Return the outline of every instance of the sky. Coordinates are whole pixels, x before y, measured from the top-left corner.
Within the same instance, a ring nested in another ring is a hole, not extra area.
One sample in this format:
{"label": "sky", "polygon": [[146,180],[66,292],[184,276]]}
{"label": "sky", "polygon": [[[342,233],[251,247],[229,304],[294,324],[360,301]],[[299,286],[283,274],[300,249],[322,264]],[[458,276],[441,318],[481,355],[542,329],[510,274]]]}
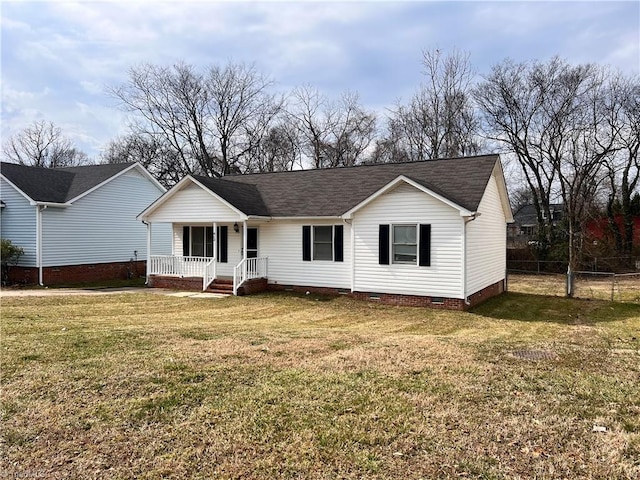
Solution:
{"label": "sky", "polygon": [[508,58],[516,61],[547,60],[556,55],[574,64],[591,62],[616,68],[629,75],[640,74],[640,1],[552,1],[445,2],[427,1],[278,2],[200,1],[5,1],[0,1],[1,34],[1,142],[38,120],[51,121],[88,156],[96,158],[109,140],[127,132],[127,115],[106,91],[127,81],[130,68],[145,63],[168,66],[181,61],[202,68],[227,62],[254,64],[256,69],[276,81],[276,90],[283,93],[302,85],[311,85],[336,101],[344,91],[358,92],[363,105],[384,115],[386,109],[411,97],[423,79],[422,51],[436,48],[448,53],[455,49],[468,53],[477,75],[487,74],[492,66]]}

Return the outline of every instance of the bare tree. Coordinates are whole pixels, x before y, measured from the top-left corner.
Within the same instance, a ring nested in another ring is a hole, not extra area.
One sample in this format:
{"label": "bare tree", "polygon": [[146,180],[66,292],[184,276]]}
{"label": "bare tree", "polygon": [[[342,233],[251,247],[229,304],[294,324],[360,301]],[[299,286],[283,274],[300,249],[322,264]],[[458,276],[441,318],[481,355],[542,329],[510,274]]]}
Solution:
{"label": "bare tree", "polygon": [[119,100],[124,108],[138,116],[131,126],[134,133],[150,137],[169,148],[176,154],[170,160],[180,176],[193,173],[214,176],[246,171],[252,169],[248,163],[252,150],[258,147],[259,140],[268,130],[271,120],[279,111],[282,101],[268,91],[273,83],[251,67],[241,64],[228,64],[224,67],[213,66],[203,74],[190,65],[179,63],[171,67],[167,67],[145,64],[131,69],[129,81],[125,84],[111,89],[110,93]]}
{"label": "bare tree", "polygon": [[[640,161],[638,157],[638,152],[640,148],[640,77],[625,77],[618,73],[612,77],[603,96],[602,106],[607,123],[608,129],[615,138],[617,148],[613,154],[607,157],[605,165],[609,189],[606,206],[610,229],[614,235],[617,251],[624,254],[628,254],[632,251],[634,231],[632,200],[640,181]],[[617,222],[614,220],[617,206],[623,219],[623,231],[621,232]]]}
{"label": "bare tree", "polygon": [[302,150],[309,159],[312,166],[317,169],[325,166],[324,147],[328,142],[334,120],[337,114],[327,98],[316,89],[307,85],[295,89],[292,94],[293,105],[288,110],[293,122],[297,125]]}
{"label": "bare tree", "polygon": [[158,138],[147,135],[131,133],[122,137],[118,137],[108,142],[100,156],[101,163],[122,163],[137,162],[144,166],[160,183],[169,188],[177,183],[182,177],[180,165],[181,159],[175,150],[168,145],[161,142]]}
{"label": "bare tree", "polygon": [[504,144],[514,153],[521,166],[536,207],[540,236],[539,240],[545,252],[556,239],[556,232],[552,229],[550,205],[552,198],[559,198],[564,203],[569,272],[575,271],[581,246],[581,228],[593,203],[602,178],[601,174],[605,160],[615,151],[615,137],[607,127],[600,101],[607,72],[593,65],[572,66],[556,57],[546,63],[536,62],[516,64],[507,60],[493,67],[491,72],[475,90],[475,97],[483,112],[489,138]]}
{"label": "bare tree", "polygon": [[286,116],[283,116],[275,125],[271,126],[266,134],[258,142],[259,147],[253,151],[255,156],[250,163],[253,172],[265,172],[288,171],[302,166],[302,152],[297,128],[289,120]]}
{"label": "bare tree", "polygon": [[352,92],[346,92],[335,110],[334,120],[330,125],[330,131],[331,135],[329,141],[324,144],[323,148],[327,166],[331,167],[342,166],[353,166],[358,164],[363,158],[367,150],[373,141],[376,127],[376,115],[366,110],[359,104],[359,96]]}
{"label": "bare tree", "polygon": [[467,53],[456,51],[449,55],[444,55],[439,49],[423,51],[423,64],[426,80],[406,105],[397,104],[391,115],[389,130],[395,134],[400,133],[401,149],[407,157],[414,161],[419,160],[476,154],[480,151],[479,122],[472,100],[471,91],[474,76]]}
{"label": "bare tree", "polygon": [[302,149],[314,168],[345,166],[356,165],[362,161],[375,136],[376,122],[375,114],[366,110],[360,105],[358,95],[351,92],[345,92],[339,102],[331,102],[315,88],[308,86],[295,89],[292,95],[293,104],[289,111],[290,116],[297,126]]}
{"label": "bare tree", "polygon": [[88,156],[76,148],[69,139],[64,137],[61,129],[48,121],[36,121],[14,136],[10,137],[3,146],[3,153],[9,161],[24,165],[50,168],[76,166],[88,163]]}
{"label": "bare tree", "polygon": [[281,110],[284,100],[267,91],[274,83],[256,71],[254,67],[248,67],[242,64],[230,64],[222,68],[214,65],[210,70],[207,81],[209,95],[208,112],[213,124],[212,130],[220,155],[221,170],[223,175],[251,170],[251,165],[245,160],[251,157],[251,152],[258,148],[263,137],[269,132],[269,128]]}
{"label": "bare tree", "polygon": [[376,138],[373,150],[369,158],[369,163],[398,163],[411,161],[410,149],[407,147],[404,126],[399,118],[392,116],[387,119],[385,132]]}

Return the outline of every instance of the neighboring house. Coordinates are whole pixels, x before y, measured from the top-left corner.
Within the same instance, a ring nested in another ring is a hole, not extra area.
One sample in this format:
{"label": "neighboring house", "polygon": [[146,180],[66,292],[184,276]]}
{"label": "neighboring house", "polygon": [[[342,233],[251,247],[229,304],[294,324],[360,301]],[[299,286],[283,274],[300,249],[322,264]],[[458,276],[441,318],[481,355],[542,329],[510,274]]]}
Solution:
{"label": "neighboring house", "polygon": [[[57,284],[112,279],[144,274],[147,254],[147,228],[135,217],[139,212],[164,193],[165,189],[138,163],[97,165],[50,169],[25,166],[3,162],[0,166],[0,203],[1,235],[25,251],[17,266],[11,269],[10,280],[22,283]],[[154,253],[166,253],[171,251],[171,233],[169,225],[159,226],[154,229],[155,236]]]}
{"label": "neighboring house", "polygon": [[[585,229],[589,240],[594,241],[606,241],[614,244],[614,235],[610,225],[610,221],[607,216],[588,220]],[[632,216],[631,220],[633,227],[632,247],[640,246],[640,216]],[[625,224],[623,215],[619,214],[616,214],[613,219],[619,230],[623,238],[625,233]]]}
{"label": "neighboring house", "polygon": [[[515,249],[520,248],[525,248],[538,242],[538,220],[535,205],[531,204],[526,204],[517,209],[513,216],[513,221],[508,228],[508,240],[507,247]],[[564,217],[564,204],[550,204],[550,209],[551,215],[550,224],[556,226]]]}
{"label": "neighboring house", "polygon": [[292,290],[351,295],[357,298],[378,299],[382,302],[464,309],[504,290],[506,265],[506,226],[512,219],[501,163],[497,155],[456,159],[232,176],[217,179],[188,175],[140,214],[140,219],[153,225],[157,222],[170,222],[173,226],[173,252],[171,256],[151,256],[147,262],[149,283],[154,286],[206,289],[227,287],[238,295],[264,289]]}

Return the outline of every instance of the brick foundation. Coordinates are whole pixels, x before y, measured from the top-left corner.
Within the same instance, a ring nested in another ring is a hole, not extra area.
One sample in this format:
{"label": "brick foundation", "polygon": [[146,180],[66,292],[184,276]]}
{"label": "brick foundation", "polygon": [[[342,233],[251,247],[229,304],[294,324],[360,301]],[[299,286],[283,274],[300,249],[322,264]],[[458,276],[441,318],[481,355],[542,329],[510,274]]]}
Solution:
{"label": "brick foundation", "polygon": [[[248,295],[267,290],[272,291],[292,291],[298,293],[304,293],[309,292],[315,294],[335,296],[346,295],[359,300],[374,301],[385,304],[403,306],[427,307],[432,308],[463,311],[475,306],[492,297],[504,292],[504,281],[500,281],[481,290],[470,296],[468,305],[461,299],[410,295],[364,292],[351,292],[347,289],[276,284],[268,284],[266,279],[256,279],[246,282],[238,291],[238,295]],[[202,277],[187,277],[151,276],[149,280],[150,287],[198,291],[202,290]]]}
{"label": "brick foundation", "polygon": [[351,292],[347,289],[341,289],[325,287],[316,287],[273,284],[268,285],[269,290],[276,291],[293,291],[299,293],[304,293],[308,292],[316,294],[338,296],[336,295],[345,294],[359,300],[372,301],[390,305],[424,307],[440,309],[455,310],[463,311],[473,307],[492,297],[500,294],[504,292],[504,281],[500,281],[475,293],[469,298],[470,304],[466,304],[463,299],[410,295],[364,292]]}
{"label": "brick foundation", "polygon": [[469,297],[470,304],[466,309],[471,308],[485,301],[490,298],[501,294],[505,292],[505,280],[502,280],[491,285],[475,293]]}
{"label": "brick foundation", "polygon": [[[163,288],[175,290],[202,291],[202,277],[189,277],[167,276],[151,275],[147,286],[157,288]],[[238,295],[248,295],[267,290],[267,279],[262,278],[249,280],[238,289]]]}
{"label": "brick foundation", "polygon": [[268,284],[266,278],[260,278],[256,279],[248,280],[245,284],[240,287],[238,291],[238,295],[249,295],[260,292],[268,290]]}
{"label": "brick foundation", "polygon": [[[47,267],[43,267],[43,285],[50,285],[71,284],[80,283],[87,283],[114,280],[124,280],[130,278],[136,278],[144,275],[146,271],[146,261],[133,262],[127,261],[109,263],[74,265],[69,266]],[[13,266],[9,272],[9,283],[16,284],[34,285],[38,283],[38,268],[32,267],[23,267]]]}
{"label": "brick foundation", "polygon": [[202,277],[188,277],[170,276],[150,275],[147,286],[157,288],[163,288],[177,290],[202,291],[202,287],[203,281]]}

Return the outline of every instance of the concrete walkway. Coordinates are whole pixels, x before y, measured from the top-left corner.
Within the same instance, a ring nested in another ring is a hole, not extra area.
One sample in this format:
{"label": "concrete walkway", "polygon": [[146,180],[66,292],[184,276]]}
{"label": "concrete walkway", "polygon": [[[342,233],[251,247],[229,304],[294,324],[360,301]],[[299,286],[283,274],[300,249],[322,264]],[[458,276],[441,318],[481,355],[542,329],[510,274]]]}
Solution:
{"label": "concrete walkway", "polygon": [[31,297],[54,296],[93,295],[103,295],[133,293],[147,293],[179,297],[202,298],[223,298],[229,296],[224,294],[204,292],[184,291],[177,291],[157,288],[137,287],[116,287],[80,289],[76,288],[46,288],[40,288],[24,289],[4,288],[0,289],[0,298],[5,297]]}

